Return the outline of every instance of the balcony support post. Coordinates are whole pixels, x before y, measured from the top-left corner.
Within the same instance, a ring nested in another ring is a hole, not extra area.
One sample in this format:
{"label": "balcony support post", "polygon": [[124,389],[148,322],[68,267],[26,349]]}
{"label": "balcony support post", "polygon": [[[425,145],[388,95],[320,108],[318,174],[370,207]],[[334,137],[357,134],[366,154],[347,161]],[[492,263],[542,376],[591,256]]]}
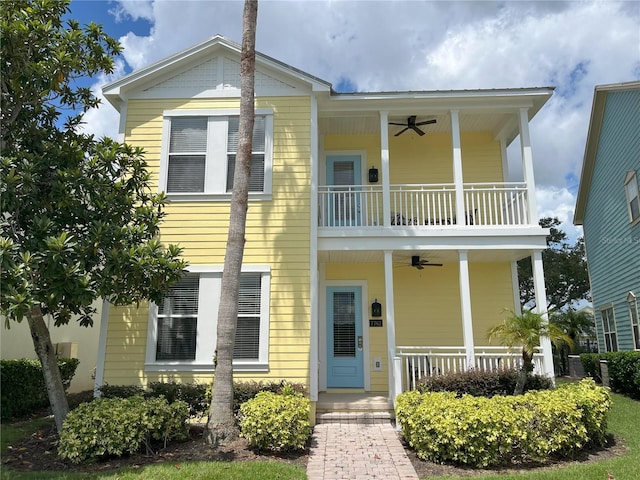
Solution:
{"label": "balcony support post", "polygon": [[[544,321],[548,322],[547,301],[542,256],[541,250],[533,251],[531,256],[534,288],[536,307],[536,312],[542,315]],[[554,370],[551,343],[549,337],[541,337],[541,346],[543,355],[544,369],[543,374],[554,381]]]}
{"label": "balcony support post", "polygon": [[380,111],[380,126],[381,156],[381,167],[382,185],[383,189],[382,193],[383,207],[383,224],[386,228],[391,226],[390,188],[390,177],[389,154],[388,123],[388,112],[384,111]]}
{"label": "balcony support post", "polygon": [[468,264],[468,255],[467,251],[459,250],[459,276],[460,292],[461,312],[463,325],[463,338],[466,357],[466,364],[467,368],[473,368],[475,363],[475,350],[473,334],[473,328],[470,289],[470,284]]}
{"label": "balcony support post", "polygon": [[459,118],[459,111],[455,110],[450,111],[451,120],[453,157],[453,171],[455,190],[455,204],[456,224],[461,225],[465,225],[464,185],[463,182],[462,159]]}
{"label": "balcony support post", "polygon": [[393,266],[392,251],[384,251],[384,268],[385,290],[385,304],[386,326],[387,340],[388,358],[387,363],[389,375],[389,391],[393,398],[394,393],[401,393],[394,390],[396,386],[394,366],[394,359],[396,355],[395,323],[394,312],[395,312],[394,301]]}
{"label": "balcony support post", "polygon": [[528,214],[528,224],[537,225],[537,205],[535,193],[535,185],[533,165],[533,160],[529,128],[528,108],[520,108],[519,125],[524,179],[527,190]]}

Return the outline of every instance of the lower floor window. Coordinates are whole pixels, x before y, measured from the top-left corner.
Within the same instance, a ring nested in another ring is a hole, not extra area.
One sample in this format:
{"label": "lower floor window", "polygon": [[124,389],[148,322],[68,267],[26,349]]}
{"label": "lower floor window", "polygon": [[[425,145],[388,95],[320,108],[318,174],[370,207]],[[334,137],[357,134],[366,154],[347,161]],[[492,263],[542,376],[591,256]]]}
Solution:
{"label": "lower floor window", "polygon": [[640,350],[640,333],[639,316],[637,299],[635,295],[630,291],[627,296],[627,302],[629,310],[629,316],[631,321],[633,340],[634,344],[633,346],[635,350]]}
{"label": "lower floor window", "polygon": [[[221,295],[222,272],[216,269],[210,272],[204,271],[188,273],[166,293],[161,303],[151,310],[150,315],[149,344],[153,346],[147,351],[147,364],[179,364],[213,366],[216,344],[218,307]],[[268,362],[268,341],[270,276],[268,267],[250,267],[251,271],[243,272],[240,279],[237,323],[234,352],[234,368],[254,368],[265,367]]]}
{"label": "lower floor window", "polygon": [[614,352],[618,350],[617,343],[617,336],[616,331],[614,314],[613,307],[608,307],[601,310],[602,321],[603,327],[603,332],[605,344],[605,351],[610,352]]}

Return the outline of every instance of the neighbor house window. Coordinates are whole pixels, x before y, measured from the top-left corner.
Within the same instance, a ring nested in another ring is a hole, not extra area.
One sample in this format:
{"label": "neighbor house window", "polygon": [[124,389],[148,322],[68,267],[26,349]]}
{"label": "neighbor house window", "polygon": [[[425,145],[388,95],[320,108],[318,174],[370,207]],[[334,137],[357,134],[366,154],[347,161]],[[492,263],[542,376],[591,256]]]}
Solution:
{"label": "neighbor house window", "polygon": [[637,299],[633,292],[629,292],[627,296],[627,302],[629,311],[629,315],[631,322],[632,332],[634,345],[634,349],[640,350],[640,334],[639,319],[638,306]]}
{"label": "neighbor house window", "polygon": [[[150,311],[149,348],[147,354],[147,368],[152,370],[183,365],[191,369],[212,369],[216,343],[218,309],[221,293],[221,269],[213,268],[208,272],[206,267],[197,267],[200,272],[191,272],[186,275],[165,294],[161,303]],[[268,360],[269,306],[270,275],[268,267],[248,266],[248,271],[241,273],[239,294],[237,325],[233,357],[234,369],[259,370],[266,369]]]}
{"label": "neighbor house window", "polygon": [[604,339],[605,343],[605,350],[608,352],[614,352],[618,350],[617,343],[617,337],[615,324],[614,311],[612,306],[602,309],[601,311],[603,330]]}
{"label": "neighbor house window", "polygon": [[[239,116],[226,111],[196,111],[178,110],[165,112],[160,180],[160,188],[174,199],[189,199],[195,197],[207,196],[213,199],[229,199],[233,186],[233,179],[239,139]],[[256,115],[253,130],[251,171],[249,187],[250,195],[257,198],[271,193],[272,156],[271,152],[273,123],[272,112],[259,110]]]}
{"label": "neighbor house window", "polygon": [[640,198],[637,175],[636,171],[629,171],[625,178],[625,189],[626,197],[630,219],[631,223],[639,219],[640,219]]}

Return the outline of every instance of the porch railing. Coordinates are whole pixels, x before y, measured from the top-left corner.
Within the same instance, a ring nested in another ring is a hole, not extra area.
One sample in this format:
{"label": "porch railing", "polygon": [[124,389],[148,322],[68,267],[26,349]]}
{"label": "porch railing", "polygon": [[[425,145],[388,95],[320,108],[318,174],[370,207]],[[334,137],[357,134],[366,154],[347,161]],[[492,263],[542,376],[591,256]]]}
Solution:
{"label": "porch railing", "polygon": [[[525,225],[529,223],[526,183],[472,183],[464,185],[464,219],[456,219],[456,205],[455,184],[446,184],[398,184],[389,186],[389,198],[391,215],[390,226],[423,227],[456,225],[481,226]],[[383,226],[385,222],[383,216],[383,190],[381,185],[344,185],[340,186],[319,186],[319,227],[370,227]]]}
{"label": "porch railing", "polygon": [[[419,380],[425,377],[431,377],[453,372],[461,372],[467,370],[466,351],[464,347],[445,347],[397,346],[395,355],[401,359],[399,372],[394,372],[397,378],[401,378],[402,391],[414,389]],[[491,371],[503,368],[520,368],[522,364],[521,352],[517,349],[511,350],[505,347],[485,346],[481,347],[475,347],[473,368],[486,371]],[[535,352],[534,357],[534,372],[540,374],[544,373],[542,352]]]}

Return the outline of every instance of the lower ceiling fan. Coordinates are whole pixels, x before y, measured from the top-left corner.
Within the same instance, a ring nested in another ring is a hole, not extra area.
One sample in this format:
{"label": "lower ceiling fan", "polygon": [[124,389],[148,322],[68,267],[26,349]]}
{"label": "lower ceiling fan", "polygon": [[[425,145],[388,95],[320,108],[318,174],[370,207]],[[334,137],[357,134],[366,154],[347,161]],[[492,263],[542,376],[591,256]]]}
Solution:
{"label": "lower ceiling fan", "polygon": [[415,255],[411,257],[411,266],[416,268],[416,269],[420,270],[424,269],[425,266],[435,266],[440,267],[444,265],[441,263],[431,263],[427,260],[421,260],[419,255]]}
{"label": "lower ceiling fan", "polygon": [[426,133],[417,127],[424,125],[434,124],[438,121],[436,119],[432,119],[420,122],[416,122],[417,115],[412,115],[407,118],[407,123],[403,123],[389,122],[389,125],[395,125],[404,126],[405,128],[396,133],[394,136],[398,136],[407,131],[408,130],[412,130],[422,136]]}

